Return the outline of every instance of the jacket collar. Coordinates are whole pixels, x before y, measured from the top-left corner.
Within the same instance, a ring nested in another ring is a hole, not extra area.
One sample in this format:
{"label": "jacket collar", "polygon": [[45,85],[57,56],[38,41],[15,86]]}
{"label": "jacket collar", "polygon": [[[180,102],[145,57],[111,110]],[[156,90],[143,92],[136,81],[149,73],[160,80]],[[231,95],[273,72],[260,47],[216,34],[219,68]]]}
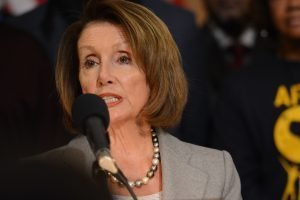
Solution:
{"label": "jacket collar", "polygon": [[191,151],[187,145],[170,135],[165,133],[160,130],[159,136],[160,152],[161,156],[162,172],[162,176],[163,186],[162,190],[163,199],[202,199],[205,191],[208,179],[208,175],[200,170],[195,164],[193,164]]}

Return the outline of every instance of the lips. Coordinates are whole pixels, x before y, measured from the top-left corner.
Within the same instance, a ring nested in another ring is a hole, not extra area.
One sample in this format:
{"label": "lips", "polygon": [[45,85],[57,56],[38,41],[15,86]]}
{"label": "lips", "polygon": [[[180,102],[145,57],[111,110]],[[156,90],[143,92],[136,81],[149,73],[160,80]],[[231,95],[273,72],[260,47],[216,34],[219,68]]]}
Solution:
{"label": "lips", "polygon": [[122,97],[118,95],[110,93],[103,93],[105,94],[101,94],[100,97],[104,100],[108,107],[110,107],[114,106],[118,104],[122,101]]}

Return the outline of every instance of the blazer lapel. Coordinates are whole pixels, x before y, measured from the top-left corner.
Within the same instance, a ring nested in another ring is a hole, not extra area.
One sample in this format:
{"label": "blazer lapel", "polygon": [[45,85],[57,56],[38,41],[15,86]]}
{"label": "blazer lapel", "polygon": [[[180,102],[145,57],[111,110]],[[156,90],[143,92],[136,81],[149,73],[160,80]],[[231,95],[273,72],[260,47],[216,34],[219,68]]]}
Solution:
{"label": "blazer lapel", "polygon": [[[163,183],[162,190],[162,199],[168,200],[170,199],[174,200],[179,199],[202,199],[205,191],[208,177],[208,175],[195,166],[190,162],[191,154],[186,147],[186,145],[183,145],[174,138],[164,133],[160,133],[159,136],[160,149],[162,169],[162,179]],[[182,151],[176,151],[181,148],[182,146]]]}

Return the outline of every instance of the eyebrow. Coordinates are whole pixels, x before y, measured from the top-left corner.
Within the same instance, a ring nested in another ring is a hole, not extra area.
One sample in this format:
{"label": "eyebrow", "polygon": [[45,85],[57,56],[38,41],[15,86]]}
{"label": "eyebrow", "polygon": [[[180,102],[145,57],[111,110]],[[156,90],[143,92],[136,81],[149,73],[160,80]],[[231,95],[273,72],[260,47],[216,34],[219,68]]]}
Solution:
{"label": "eyebrow", "polygon": [[88,45],[84,45],[80,47],[78,47],[78,50],[84,49],[88,49],[93,51],[97,50],[93,47],[95,46]]}
{"label": "eyebrow", "polygon": [[[124,50],[120,50],[125,52],[127,51],[131,51],[131,46],[130,48],[129,42],[125,41],[123,42],[114,44],[112,47],[114,49],[126,49]],[[95,46],[91,45],[83,45],[77,48],[79,49],[77,50],[86,49],[93,51],[97,51],[96,50]]]}

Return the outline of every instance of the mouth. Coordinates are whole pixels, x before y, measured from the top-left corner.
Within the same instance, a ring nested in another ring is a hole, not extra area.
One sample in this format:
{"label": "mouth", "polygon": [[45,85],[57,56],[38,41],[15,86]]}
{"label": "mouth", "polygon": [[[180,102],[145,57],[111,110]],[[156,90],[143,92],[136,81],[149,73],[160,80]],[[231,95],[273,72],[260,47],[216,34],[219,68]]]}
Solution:
{"label": "mouth", "polygon": [[120,103],[121,103],[122,99],[120,96],[113,94],[103,94],[99,96],[104,100],[108,107],[111,107],[116,105]]}

